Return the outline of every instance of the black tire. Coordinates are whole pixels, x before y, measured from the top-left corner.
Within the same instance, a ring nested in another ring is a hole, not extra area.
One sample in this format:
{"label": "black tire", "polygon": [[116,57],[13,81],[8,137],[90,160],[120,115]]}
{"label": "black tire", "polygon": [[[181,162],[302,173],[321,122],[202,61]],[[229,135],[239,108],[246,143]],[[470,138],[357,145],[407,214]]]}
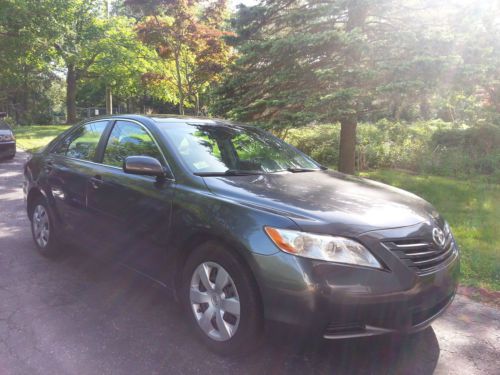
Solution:
{"label": "black tire", "polygon": [[[43,256],[50,258],[53,258],[60,254],[61,250],[61,245],[55,227],[55,222],[51,212],[45,199],[39,196],[33,203],[30,210],[31,231],[34,242],[38,252]],[[45,246],[40,240],[40,233],[37,229],[37,223],[39,223],[35,215],[41,213],[37,210],[39,206],[43,208],[46,216],[48,230],[48,234],[45,238]]]}
{"label": "black tire", "polygon": [[[263,315],[257,286],[248,268],[233,251],[216,242],[210,241],[197,247],[187,260],[182,274],[181,302],[198,336],[208,348],[219,354],[226,355],[241,355],[256,349],[263,335]],[[207,262],[211,262],[221,266],[229,275],[236,288],[240,306],[239,322],[233,336],[223,341],[218,341],[207,334],[201,327],[195,314],[190,297],[191,288],[193,276],[200,265]]]}

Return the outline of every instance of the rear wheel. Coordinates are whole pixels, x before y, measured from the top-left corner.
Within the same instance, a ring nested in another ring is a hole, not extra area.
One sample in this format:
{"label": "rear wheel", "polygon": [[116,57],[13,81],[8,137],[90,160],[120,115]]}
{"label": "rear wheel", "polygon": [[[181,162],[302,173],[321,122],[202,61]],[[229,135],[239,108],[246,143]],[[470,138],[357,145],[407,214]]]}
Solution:
{"label": "rear wheel", "polygon": [[44,256],[51,257],[57,255],[60,251],[60,247],[56,235],[53,221],[45,199],[39,198],[34,202],[31,217],[31,223],[32,235],[38,252]]}
{"label": "rear wheel", "polygon": [[262,335],[262,316],[257,289],[249,271],[243,262],[231,251],[212,241],[197,248],[187,261],[183,277],[183,296],[184,304],[199,336],[209,348],[221,354],[240,354],[254,349]]}

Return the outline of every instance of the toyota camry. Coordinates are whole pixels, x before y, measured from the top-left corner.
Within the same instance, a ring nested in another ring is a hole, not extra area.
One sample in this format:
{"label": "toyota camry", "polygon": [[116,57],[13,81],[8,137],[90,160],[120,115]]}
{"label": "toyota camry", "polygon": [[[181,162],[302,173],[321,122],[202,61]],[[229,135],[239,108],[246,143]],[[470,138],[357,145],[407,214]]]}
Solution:
{"label": "toyota camry", "polygon": [[445,310],[454,297],[459,270],[459,251],[448,223],[430,204],[413,194],[381,183],[327,169],[303,153],[258,127],[217,120],[174,116],[154,117],[128,115],[94,119],[76,125],[63,133],[26,163],[24,191],[35,247],[40,254],[51,257],[66,250],[71,242],[121,263],[171,289],[186,313],[198,338],[215,351],[226,354],[247,351],[255,347],[267,324],[273,321],[299,327],[310,336],[337,339],[417,331],[425,328]]}

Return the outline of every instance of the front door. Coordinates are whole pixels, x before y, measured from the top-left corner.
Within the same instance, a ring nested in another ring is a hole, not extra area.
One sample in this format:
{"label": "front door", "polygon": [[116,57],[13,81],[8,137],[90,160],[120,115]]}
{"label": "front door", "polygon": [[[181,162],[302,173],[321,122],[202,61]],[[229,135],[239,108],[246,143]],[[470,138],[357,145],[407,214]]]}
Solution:
{"label": "front door", "polygon": [[166,161],[151,135],[143,125],[134,122],[118,120],[114,125],[106,144],[101,162],[87,186],[87,206],[101,232],[99,239],[102,248],[112,254],[116,260],[154,277],[163,271],[166,258],[174,184],[172,180],[158,180],[154,177],[133,175],[125,173],[122,168],[124,159],[128,156],[148,156],[155,157],[165,166]]}

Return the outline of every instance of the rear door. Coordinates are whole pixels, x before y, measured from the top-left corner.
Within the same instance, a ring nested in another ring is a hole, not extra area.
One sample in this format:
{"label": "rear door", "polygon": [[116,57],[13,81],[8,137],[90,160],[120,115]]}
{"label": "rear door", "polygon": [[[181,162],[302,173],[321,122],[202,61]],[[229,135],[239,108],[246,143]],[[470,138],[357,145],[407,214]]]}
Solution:
{"label": "rear door", "polygon": [[126,156],[149,156],[158,159],[163,166],[167,162],[152,135],[144,125],[133,121],[118,120],[114,124],[105,145],[100,165],[90,180],[87,189],[87,204],[94,221],[101,231],[99,238],[105,245],[105,250],[111,251],[115,259],[135,268],[154,277],[161,273],[166,255],[171,216],[172,199],[174,191],[174,180],[158,180],[154,177],[126,174],[121,167]]}
{"label": "rear door", "polygon": [[53,148],[44,162],[44,171],[46,184],[45,188],[54,201],[55,213],[68,233],[74,238],[75,234],[80,240],[92,235],[93,228],[86,209],[86,190],[88,179],[95,174],[95,163],[96,151],[102,135],[108,124],[108,120],[91,122],[80,126],[69,133]]}

